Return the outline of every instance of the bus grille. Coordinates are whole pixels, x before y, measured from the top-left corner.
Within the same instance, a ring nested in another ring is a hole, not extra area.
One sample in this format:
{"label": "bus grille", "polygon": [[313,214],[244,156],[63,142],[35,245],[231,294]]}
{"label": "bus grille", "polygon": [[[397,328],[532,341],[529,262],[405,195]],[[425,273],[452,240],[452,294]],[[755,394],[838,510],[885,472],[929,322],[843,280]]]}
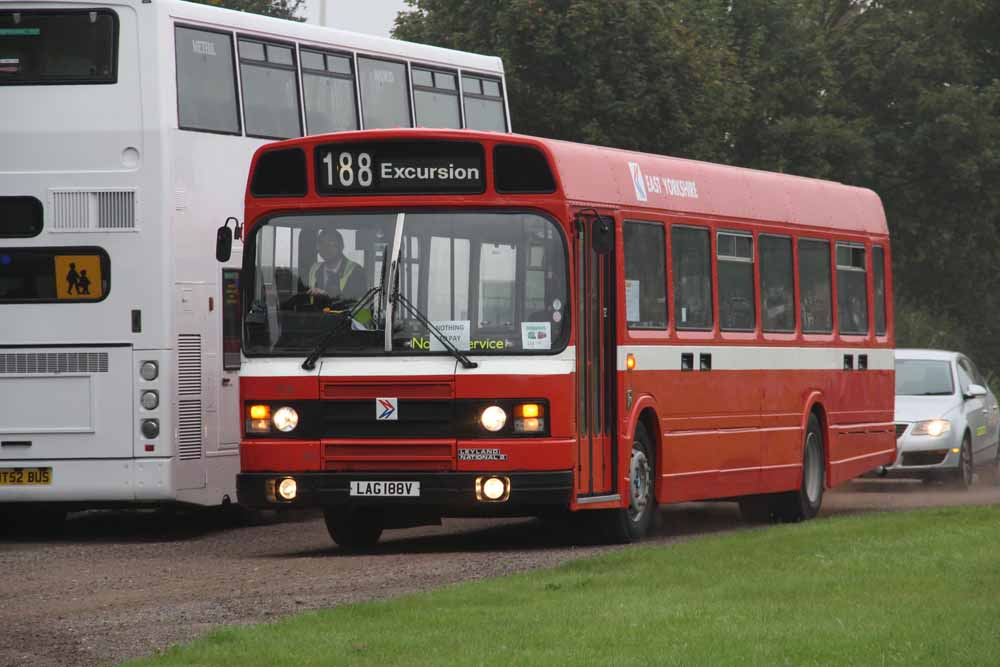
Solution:
{"label": "bus grille", "polygon": [[112,230],[136,228],[137,212],[136,192],[132,190],[51,190],[51,202],[53,226],[54,230]]}
{"label": "bus grille", "polygon": [[202,377],[201,336],[196,334],[179,334],[177,344],[178,366],[178,407],[177,436],[178,456],[180,460],[190,460],[202,458]]}
{"label": "bus grille", "polygon": [[452,442],[447,440],[437,441],[430,441],[389,442],[348,442],[328,443],[324,445],[324,466],[326,470],[417,470],[444,471],[454,469],[455,460]]}
{"label": "bus grille", "polygon": [[108,373],[108,352],[34,352],[32,353],[8,353],[0,354],[0,374],[48,374],[71,373]]}

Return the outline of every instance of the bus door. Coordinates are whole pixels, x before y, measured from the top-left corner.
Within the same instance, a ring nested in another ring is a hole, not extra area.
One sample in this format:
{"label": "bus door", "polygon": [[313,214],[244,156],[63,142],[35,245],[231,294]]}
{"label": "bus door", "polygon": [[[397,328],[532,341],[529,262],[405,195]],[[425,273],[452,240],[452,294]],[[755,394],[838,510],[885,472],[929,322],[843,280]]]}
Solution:
{"label": "bus door", "polygon": [[614,222],[611,216],[577,215],[575,247],[577,344],[576,348],[577,434],[578,445],[576,489],[579,496],[598,496],[615,492],[616,460],[613,456],[615,424],[614,406],[616,371],[614,324]]}

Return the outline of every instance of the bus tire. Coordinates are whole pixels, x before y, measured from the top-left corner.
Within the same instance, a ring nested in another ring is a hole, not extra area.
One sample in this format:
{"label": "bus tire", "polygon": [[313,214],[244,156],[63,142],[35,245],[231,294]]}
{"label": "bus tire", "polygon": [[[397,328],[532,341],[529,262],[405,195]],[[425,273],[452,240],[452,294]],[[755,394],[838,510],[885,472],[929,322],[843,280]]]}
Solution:
{"label": "bus tire", "polygon": [[354,510],[343,508],[324,510],[324,520],[328,531],[334,542],[344,550],[354,552],[369,551],[375,547],[383,531],[384,521],[381,511],[368,509]]}
{"label": "bus tire", "polygon": [[614,543],[630,543],[639,540],[646,535],[654,521],[658,509],[654,489],[654,464],[652,443],[642,423],[636,425],[629,467],[628,507],[619,509],[602,511],[605,537],[607,541]]}
{"label": "bus tire", "polygon": [[802,482],[798,490],[778,495],[772,509],[775,517],[786,522],[796,522],[814,518],[821,508],[825,486],[825,451],[821,426],[815,414],[811,414],[808,421],[803,446]]}
{"label": "bus tire", "polygon": [[771,506],[773,501],[769,495],[754,495],[740,498],[738,502],[741,516],[745,522],[757,524],[770,522],[772,516]]}

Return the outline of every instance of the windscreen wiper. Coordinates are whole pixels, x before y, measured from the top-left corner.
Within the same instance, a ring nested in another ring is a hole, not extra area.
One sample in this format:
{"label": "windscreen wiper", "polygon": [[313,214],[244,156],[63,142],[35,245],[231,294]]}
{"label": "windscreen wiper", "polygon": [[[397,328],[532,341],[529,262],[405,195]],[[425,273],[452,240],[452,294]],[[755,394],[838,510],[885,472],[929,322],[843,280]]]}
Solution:
{"label": "windscreen wiper", "polygon": [[338,319],[330,330],[320,341],[304,360],[301,366],[303,370],[311,371],[315,368],[316,362],[329,345],[346,329],[350,327],[357,313],[372,302],[376,294],[382,289],[380,285],[369,289],[346,314],[344,318]]}
{"label": "windscreen wiper", "polygon": [[401,293],[395,292],[394,297],[409,313],[429,330],[434,336],[451,354],[455,358],[467,369],[473,369],[478,367],[477,363],[472,361],[462,352],[405,297]]}

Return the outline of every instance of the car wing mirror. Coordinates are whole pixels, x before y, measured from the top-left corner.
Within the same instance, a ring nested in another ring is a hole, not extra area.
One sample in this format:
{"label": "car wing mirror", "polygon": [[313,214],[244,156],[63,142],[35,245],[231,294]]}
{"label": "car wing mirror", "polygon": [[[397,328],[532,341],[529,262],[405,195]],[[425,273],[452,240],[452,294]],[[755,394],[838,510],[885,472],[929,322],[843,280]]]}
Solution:
{"label": "car wing mirror", "polygon": [[979,398],[987,395],[988,391],[984,386],[974,383],[969,385],[964,391],[963,394],[966,399]]}

